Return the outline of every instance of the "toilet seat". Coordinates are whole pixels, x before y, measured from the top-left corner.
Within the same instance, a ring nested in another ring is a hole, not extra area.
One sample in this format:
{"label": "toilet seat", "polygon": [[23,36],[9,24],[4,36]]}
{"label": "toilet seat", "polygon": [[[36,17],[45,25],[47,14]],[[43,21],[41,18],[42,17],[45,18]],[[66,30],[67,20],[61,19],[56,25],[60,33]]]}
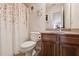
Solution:
{"label": "toilet seat", "polygon": [[33,41],[28,41],[24,43],[21,45],[21,48],[28,48],[33,46],[37,43]]}

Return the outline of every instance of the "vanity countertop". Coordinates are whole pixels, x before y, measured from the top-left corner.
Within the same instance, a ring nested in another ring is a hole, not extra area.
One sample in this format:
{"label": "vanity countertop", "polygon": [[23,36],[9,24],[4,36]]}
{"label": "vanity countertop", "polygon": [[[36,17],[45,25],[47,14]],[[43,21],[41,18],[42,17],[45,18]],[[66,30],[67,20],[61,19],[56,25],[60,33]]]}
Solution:
{"label": "vanity countertop", "polygon": [[53,34],[51,33],[62,34],[72,34],[79,35],[79,29],[62,29],[64,30],[59,31],[61,30],[58,31],[54,30],[42,32],[40,33],[46,33]]}

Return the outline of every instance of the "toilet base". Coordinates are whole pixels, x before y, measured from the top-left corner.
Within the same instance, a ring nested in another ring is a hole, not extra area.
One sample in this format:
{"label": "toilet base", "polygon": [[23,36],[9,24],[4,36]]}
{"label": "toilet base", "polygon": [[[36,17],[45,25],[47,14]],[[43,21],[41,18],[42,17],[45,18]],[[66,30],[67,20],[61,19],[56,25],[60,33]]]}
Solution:
{"label": "toilet base", "polygon": [[25,56],[32,56],[32,54],[33,50],[29,50],[31,51],[26,51],[25,54]]}

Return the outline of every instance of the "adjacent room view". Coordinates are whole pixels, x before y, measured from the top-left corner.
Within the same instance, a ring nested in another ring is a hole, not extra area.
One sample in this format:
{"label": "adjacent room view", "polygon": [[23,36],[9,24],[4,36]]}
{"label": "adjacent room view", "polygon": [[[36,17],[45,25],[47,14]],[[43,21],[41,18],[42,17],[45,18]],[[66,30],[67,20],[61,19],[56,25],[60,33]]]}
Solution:
{"label": "adjacent room view", "polygon": [[78,16],[79,12],[79,4],[77,3],[0,3],[0,56],[79,56],[79,14]]}

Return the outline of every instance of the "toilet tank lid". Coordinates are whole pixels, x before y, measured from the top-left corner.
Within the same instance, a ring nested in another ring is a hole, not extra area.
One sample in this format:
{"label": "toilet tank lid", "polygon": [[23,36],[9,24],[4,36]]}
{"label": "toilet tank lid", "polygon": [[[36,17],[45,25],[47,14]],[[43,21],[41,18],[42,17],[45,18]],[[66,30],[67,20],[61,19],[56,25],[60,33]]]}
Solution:
{"label": "toilet tank lid", "polygon": [[36,33],[40,34],[40,32],[29,32],[32,33]]}
{"label": "toilet tank lid", "polygon": [[32,41],[26,41],[28,42],[24,42],[21,46],[22,48],[23,46],[23,48],[32,46],[36,44],[36,42]]}

